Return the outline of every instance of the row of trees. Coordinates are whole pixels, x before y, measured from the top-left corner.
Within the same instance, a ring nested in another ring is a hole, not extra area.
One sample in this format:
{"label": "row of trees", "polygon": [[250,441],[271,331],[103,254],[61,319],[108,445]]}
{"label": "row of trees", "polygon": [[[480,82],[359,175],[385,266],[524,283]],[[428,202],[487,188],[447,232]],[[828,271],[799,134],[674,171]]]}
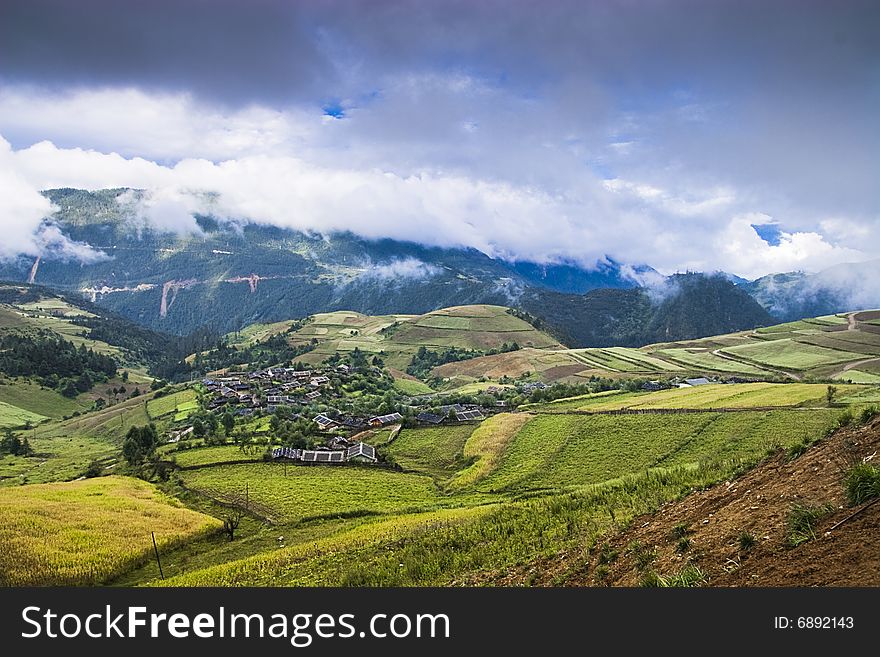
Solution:
{"label": "row of trees", "polygon": [[73,397],[92,388],[97,382],[104,381],[116,374],[118,364],[112,357],[96,352],[82,344],[78,347],[63,338],[47,333],[30,334],[12,332],[0,335],[0,371],[12,377],[37,377],[43,385],[57,389],[66,396]]}
{"label": "row of trees", "polygon": [[13,433],[11,429],[6,429],[2,439],[0,439],[0,454],[6,454],[16,456],[29,456],[34,453],[26,437],[22,439]]}

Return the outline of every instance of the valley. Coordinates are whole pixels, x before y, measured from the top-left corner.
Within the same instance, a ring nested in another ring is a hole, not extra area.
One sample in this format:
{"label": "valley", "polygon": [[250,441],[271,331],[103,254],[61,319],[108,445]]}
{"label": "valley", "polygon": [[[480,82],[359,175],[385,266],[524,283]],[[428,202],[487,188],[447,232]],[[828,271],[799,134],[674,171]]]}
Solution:
{"label": "valley", "polygon": [[[880,391],[873,370],[877,352],[876,313],[860,310],[714,336],[632,347],[568,349],[529,315],[501,305],[464,305],[418,314],[369,315],[343,310],[253,325],[205,340],[173,366],[157,352],[188,350],[160,334],[106,331],[124,321],[79,301],[25,285],[3,287],[2,333],[15,336],[51,335],[114,358],[117,370],[85,391],[66,397],[37,376],[3,374],[0,396],[7,445],[27,439],[28,449],[0,456],[0,550],[15,561],[0,564],[1,583],[153,585],[463,585],[502,582],[551,585],[616,583],[617,569],[595,559],[625,540],[636,518],[654,518],[659,509],[759,472],[770,463],[794,464],[871,424],[880,404]],[[717,569],[708,546],[650,570],[661,579],[690,566],[702,570],[698,585],[726,582],[733,572]],[[90,542],[110,516],[120,531],[99,547]],[[26,527],[20,509],[46,507],[45,519]],[[786,552],[786,560],[814,549],[818,534]],[[844,492],[828,490],[829,503],[846,506]],[[162,574],[152,552],[151,532],[158,540]],[[156,376],[157,368],[176,373],[172,381]]]}

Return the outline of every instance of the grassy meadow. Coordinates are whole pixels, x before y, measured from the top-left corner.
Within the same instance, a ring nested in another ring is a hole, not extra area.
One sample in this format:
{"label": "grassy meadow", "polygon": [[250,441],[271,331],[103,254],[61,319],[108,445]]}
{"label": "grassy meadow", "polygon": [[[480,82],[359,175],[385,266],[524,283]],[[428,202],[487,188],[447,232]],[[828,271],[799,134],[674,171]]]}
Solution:
{"label": "grassy meadow", "polygon": [[161,493],[152,484],[127,477],[103,477],[74,482],[25,486],[4,490],[0,498],[0,586],[69,585],[92,585],[99,584],[151,557],[152,546],[151,532],[155,533],[158,546],[163,549],[218,530],[221,524],[217,519],[186,509],[177,501]]}

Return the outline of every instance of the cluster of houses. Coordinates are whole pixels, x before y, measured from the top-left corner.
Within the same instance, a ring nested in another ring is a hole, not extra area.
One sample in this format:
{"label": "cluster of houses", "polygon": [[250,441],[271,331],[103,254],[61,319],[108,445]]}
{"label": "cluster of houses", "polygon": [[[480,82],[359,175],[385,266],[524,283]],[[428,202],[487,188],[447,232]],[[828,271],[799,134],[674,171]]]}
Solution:
{"label": "cluster of houses", "polygon": [[272,460],[290,460],[305,463],[327,463],[325,464],[352,462],[371,463],[377,462],[376,449],[372,446],[362,442],[349,443],[344,439],[337,439],[330,448],[309,450],[286,447],[277,447],[272,450]]}
{"label": "cluster of houses", "polygon": [[[245,376],[227,376],[203,379],[202,383],[213,396],[207,407],[210,410],[217,410],[225,405],[232,404],[237,406],[235,413],[239,415],[248,415],[259,409],[263,409],[272,412],[280,406],[315,402],[324,395],[328,396],[333,394],[330,377],[326,375],[332,371],[306,370],[291,368],[269,368],[264,370],[249,373]],[[333,374],[344,377],[350,373],[350,368],[343,364],[332,369]]]}
{"label": "cluster of houses", "polygon": [[421,424],[434,425],[438,425],[449,419],[453,419],[458,422],[473,421],[479,421],[485,418],[484,412],[480,407],[473,405],[452,404],[439,407],[436,412],[427,411],[420,413],[416,416],[416,420]]}

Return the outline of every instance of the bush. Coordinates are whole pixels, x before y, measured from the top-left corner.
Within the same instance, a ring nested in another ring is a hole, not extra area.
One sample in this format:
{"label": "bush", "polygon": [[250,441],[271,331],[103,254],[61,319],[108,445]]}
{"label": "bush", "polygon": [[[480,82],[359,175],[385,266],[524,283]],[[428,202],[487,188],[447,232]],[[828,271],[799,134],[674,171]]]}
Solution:
{"label": "bush", "polygon": [[845,485],[848,502],[852,505],[858,505],[872,498],[880,497],[880,470],[875,466],[866,463],[862,463],[855,466],[848,471],[845,478]]}
{"label": "bush", "polygon": [[671,532],[672,538],[677,539],[681,539],[687,537],[691,532],[688,524],[684,522],[680,522],[674,526]]}
{"label": "bush", "polygon": [[83,474],[84,477],[89,478],[94,478],[100,476],[102,473],[103,469],[100,463],[96,460],[92,460],[87,467]]}
{"label": "bush", "polygon": [[676,574],[668,576],[662,576],[653,571],[649,571],[643,574],[639,584],[643,587],[695,587],[700,586],[706,583],[708,579],[707,574],[696,565],[689,564]]}
{"label": "bush", "polygon": [[787,520],[787,542],[789,547],[796,547],[803,543],[816,538],[814,530],[815,524],[821,519],[833,511],[833,507],[829,505],[815,506],[796,504],[791,507]]}
{"label": "bush", "polygon": [[756,542],[756,537],[752,534],[743,530],[738,537],[738,542],[739,548],[741,552],[748,552],[755,546]]}

